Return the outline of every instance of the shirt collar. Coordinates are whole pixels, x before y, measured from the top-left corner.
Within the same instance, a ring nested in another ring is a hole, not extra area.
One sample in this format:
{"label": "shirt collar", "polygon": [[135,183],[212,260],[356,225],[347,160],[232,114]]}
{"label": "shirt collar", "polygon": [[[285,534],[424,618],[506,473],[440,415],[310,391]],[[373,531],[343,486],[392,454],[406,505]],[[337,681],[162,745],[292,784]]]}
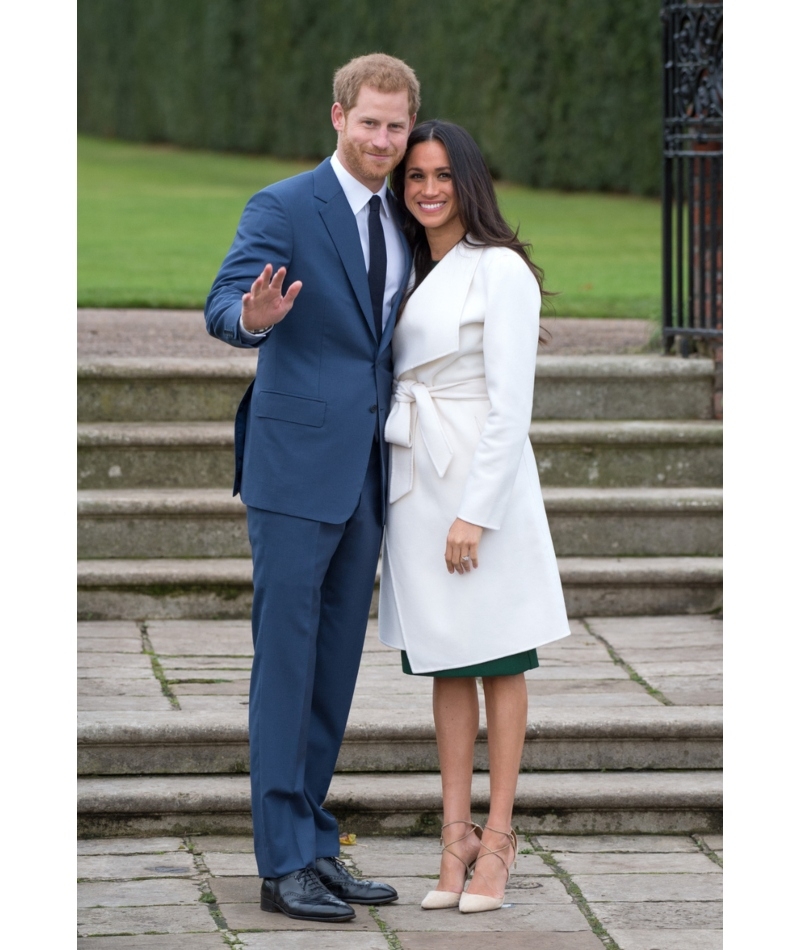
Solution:
{"label": "shirt collar", "polygon": [[358,214],[367,204],[373,194],[377,194],[381,199],[382,210],[386,215],[387,189],[387,183],[385,179],[379,192],[373,192],[355,178],[343,165],[335,151],[331,159],[331,166],[341,186],[347,200],[354,214]]}

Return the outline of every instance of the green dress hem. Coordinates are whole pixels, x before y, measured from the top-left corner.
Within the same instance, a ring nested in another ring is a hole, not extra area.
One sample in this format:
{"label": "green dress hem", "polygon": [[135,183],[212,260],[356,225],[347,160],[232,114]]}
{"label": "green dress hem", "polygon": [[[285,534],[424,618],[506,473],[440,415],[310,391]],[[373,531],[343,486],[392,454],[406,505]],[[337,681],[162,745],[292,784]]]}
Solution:
{"label": "green dress hem", "polygon": [[401,651],[401,660],[403,672],[409,675],[418,675],[438,677],[482,677],[512,675],[539,667],[538,657],[536,648],[509,656],[464,667],[417,674],[413,672],[408,659],[406,651]]}

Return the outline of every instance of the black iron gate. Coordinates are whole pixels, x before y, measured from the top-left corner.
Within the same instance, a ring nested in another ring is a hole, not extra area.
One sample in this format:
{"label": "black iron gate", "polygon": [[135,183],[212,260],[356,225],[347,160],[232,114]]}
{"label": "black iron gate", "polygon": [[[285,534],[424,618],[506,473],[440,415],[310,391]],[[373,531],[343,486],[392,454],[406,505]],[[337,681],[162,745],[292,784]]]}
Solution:
{"label": "black iron gate", "polygon": [[664,0],[662,7],[664,70],[664,113],[662,243],[663,261],[663,334],[665,351],[687,355],[698,347],[699,341],[721,342],[722,336],[722,3],[687,0]]}

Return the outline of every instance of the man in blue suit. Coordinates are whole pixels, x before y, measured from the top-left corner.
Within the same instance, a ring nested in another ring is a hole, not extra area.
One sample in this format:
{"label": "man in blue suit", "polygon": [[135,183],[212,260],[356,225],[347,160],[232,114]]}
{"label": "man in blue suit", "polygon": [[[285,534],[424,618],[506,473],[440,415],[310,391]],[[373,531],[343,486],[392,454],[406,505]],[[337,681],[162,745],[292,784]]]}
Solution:
{"label": "man in blue suit", "polygon": [[348,920],[355,916],[351,904],[383,904],[397,899],[397,891],[385,884],[354,879],[339,861],[339,831],[335,818],[323,807],[341,745],[358,672],[382,537],[388,460],[383,431],[392,391],[391,336],[410,268],[410,255],[398,225],[385,178],[401,159],[419,106],[419,85],[412,70],[400,60],[379,53],[353,59],[335,73],[332,121],[337,133],[336,153],[313,170],[264,189],[247,202],[233,243],[211,288],[205,311],[208,333],[234,346],[259,347],[257,373],[237,412],[235,490],[246,504],[254,573],[253,629],[254,649],[249,711],[252,808],[255,852],[262,882],[260,907],[299,919]]}

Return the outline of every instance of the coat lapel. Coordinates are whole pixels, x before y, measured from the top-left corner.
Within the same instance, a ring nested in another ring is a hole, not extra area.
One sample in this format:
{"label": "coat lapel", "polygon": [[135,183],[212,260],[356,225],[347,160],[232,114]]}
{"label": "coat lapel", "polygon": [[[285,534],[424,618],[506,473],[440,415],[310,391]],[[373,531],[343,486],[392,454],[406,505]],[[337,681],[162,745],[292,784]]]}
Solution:
{"label": "coat lapel", "polygon": [[428,363],[457,351],[459,346],[459,333],[461,316],[483,248],[474,248],[461,243],[452,249],[425,279],[409,299],[402,317],[403,332],[400,339],[395,339],[393,347],[395,375],[397,377],[414,368]]}
{"label": "coat lapel", "polygon": [[375,331],[367,275],[356,221],[349,204],[330,165],[330,160],[326,160],[314,171],[315,196],[324,203],[320,210],[320,215],[332,239],[354,291],[371,334],[375,338]]}

